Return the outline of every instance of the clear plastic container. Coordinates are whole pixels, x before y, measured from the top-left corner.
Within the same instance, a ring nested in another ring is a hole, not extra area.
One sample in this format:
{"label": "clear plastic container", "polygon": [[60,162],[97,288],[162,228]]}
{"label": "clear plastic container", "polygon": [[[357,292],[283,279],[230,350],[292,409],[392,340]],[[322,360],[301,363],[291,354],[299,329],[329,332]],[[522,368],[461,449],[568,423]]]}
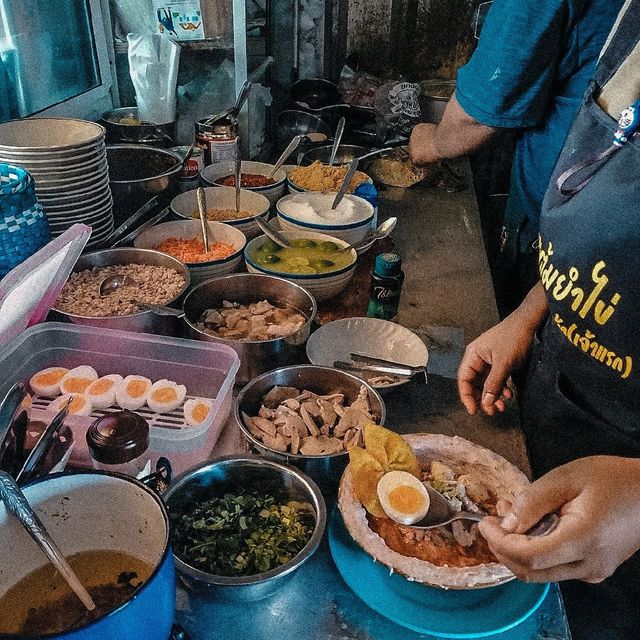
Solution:
{"label": "clear plastic container", "polygon": [[[148,450],[153,466],[161,455],[169,459],[176,475],[208,458],[231,411],[233,387],[239,364],[238,356],[230,347],[220,344],[62,323],[48,322],[28,329],[6,347],[0,350],[0,398],[17,381],[27,382],[39,370],[52,366],[74,367],[85,364],[94,367],[100,375],[115,373],[125,376],[135,374],[148,377],[153,381],[165,378],[187,386],[187,397],[202,397],[212,400],[212,408],[206,422],[201,426],[193,427],[186,424],[181,408],[168,414],[156,414],[146,407],[138,411],[150,423],[150,446]],[[65,421],[73,431],[76,443],[70,463],[81,466],[92,466],[86,442],[86,430],[91,423],[106,412],[99,410],[87,417],[72,416]],[[35,397],[32,411],[35,419],[51,419],[51,413],[47,408],[50,400]]]}

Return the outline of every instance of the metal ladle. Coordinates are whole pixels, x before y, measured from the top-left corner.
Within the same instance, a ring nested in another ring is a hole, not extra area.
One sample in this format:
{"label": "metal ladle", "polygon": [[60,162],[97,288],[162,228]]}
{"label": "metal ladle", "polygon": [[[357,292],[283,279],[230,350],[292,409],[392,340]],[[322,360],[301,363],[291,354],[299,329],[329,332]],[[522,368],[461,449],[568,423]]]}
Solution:
{"label": "metal ladle", "polygon": [[[408,526],[418,529],[430,529],[446,525],[458,520],[467,520],[478,522],[482,520],[486,515],[481,513],[466,511],[456,511],[444,496],[427,484],[424,484],[430,499],[429,508],[424,518],[413,524]],[[546,515],[535,525],[525,532],[527,536],[540,536],[549,534],[556,528],[559,522],[558,514],[552,513]]]}
{"label": "metal ladle", "polygon": [[[104,297],[112,293],[125,286],[134,286],[138,284],[134,279],[129,276],[120,274],[117,274],[107,277],[100,283],[99,290],[100,297]],[[140,302],[135,300],[129,301],[134,304],[144,311],[148,311],[160,316],[173,316],[180,317],[184,316],[184,311],[170,307]]]}
{"label": "metal ladle", "polygon": [[391,217],[380,225],[373,231],[368,232],[363,239],[347,246],[339,250],[337,253],[341,253],[349,251],[353,249],[357,250],[367,246],[378,240],[385,238],[393,231],[397,223],[397,217]]}
{"label": "metal ladle", "polygon": [[18,518],[22,525],[62,576],[89,612],[96,608],[94,601],[73,570],[37,515],[33,510],[17,484],[8,473],[0,470],[0,496],[8,511]]}
{"label": "metal ladle", "polygon": [[205,251],[205,253],[209,253],[209,244],[208,229],[207,216],[206,195],[205,191],[202,187],[198,187],[196,191],[196,197],[201,223],[201,228]]}

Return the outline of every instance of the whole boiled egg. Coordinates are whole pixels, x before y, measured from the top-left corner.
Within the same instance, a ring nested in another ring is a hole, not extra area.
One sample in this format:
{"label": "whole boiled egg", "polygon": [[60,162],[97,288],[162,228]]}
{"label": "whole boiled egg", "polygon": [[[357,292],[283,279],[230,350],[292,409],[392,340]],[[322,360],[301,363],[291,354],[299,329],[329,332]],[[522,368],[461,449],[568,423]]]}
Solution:
{"label": "whole boiled egg", "polygon": [[151,410],[157,413],[167,413],[173,411],[182,404],[186,395],[186,387],[165,379],[154,382],[150,389],[147,398],[147,404]]}
{"label": "whole boiled egg", "polygon": [[145,377],[136,375],[129,375],[117,386],[116,393],[116,401],[119,406],[124,409],[134,410],[139,409],[145,405],[147,397],[152,385],[151,380]]}
{"label": "whole boiled egg", "polygon": [[65,375],[70,371],[66,368],[62,367],[50,367],[42,370],[32,376],[29,382],[32,392],[37,395],[42,397],[51,398],[60,394],[60,384]]}
{"label": "whole boiled egg", "polygon": [[428,492],[420,480],[413,475],[405,471],[390,471],[382,476],[377,485],[377,495],[383,509],[389,518],[401,524],[410,525],[419,521],[427,514],[430,503]]}
{"label": "whole boiled egg", "polygon": [[191,426],[196,427],[203,425],[209,416],[212,408],[212,403],[210,400],[202,398],[190,398],[185,402],[184,409],[184,417],[187,424]]}
{"label": "whole boiled egg", "polygon": [[50,403],[48,409],[57,413],[65,407],[70,398],[71,402],[69,406],[69,414],[84,416],[90,415],[93,409],[91,403],[83,393],[69,393],[61,396]]}
{"label": "whole boiled egg", "polygon": [[86,365],[82,365],[69,370],[60,381],[60,392],[63,394],[80,394],[84,393],[91,383],[98,379],[99,376],[94,368]]}
{"label": "whole boiled egg", "polygon": [[122,383],[123,377],[117,374],[111,374],[102,377],[91,383],[85,392],[85,394],[90,401],[94,409],[104,409],[112,406],[115,402],[116,391],[118,386]]}

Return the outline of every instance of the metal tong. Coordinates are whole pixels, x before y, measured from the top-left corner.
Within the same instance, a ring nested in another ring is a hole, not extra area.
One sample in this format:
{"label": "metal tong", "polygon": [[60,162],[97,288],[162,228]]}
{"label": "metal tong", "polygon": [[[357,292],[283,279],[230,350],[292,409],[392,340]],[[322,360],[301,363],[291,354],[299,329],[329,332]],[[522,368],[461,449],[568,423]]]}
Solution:
{"label": "metal tong", "polygon": [[351,371],[361,371],[372,372],[408,378],[412,378],[418,375],[424,375],[425,384],[427,381],[427,373],[426,366],[416,367],[379,358],[360,353],[350,353],[352,362],[334,361],[334,367],[342,370]]}

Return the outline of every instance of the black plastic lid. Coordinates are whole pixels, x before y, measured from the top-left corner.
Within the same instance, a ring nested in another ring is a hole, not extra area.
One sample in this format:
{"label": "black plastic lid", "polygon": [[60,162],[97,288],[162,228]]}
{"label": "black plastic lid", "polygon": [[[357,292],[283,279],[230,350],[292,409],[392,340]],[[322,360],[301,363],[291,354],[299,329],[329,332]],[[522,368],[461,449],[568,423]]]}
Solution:
{"label": "black plastic lid", "polygon": [[149,445],[149,425],[143,417],[129,410],[123,410],[108,414],[95,420],[90,426],[87,432],[86,439],[92,458],[98,462],[105,464],[121,464],[129,462],[144,454]]}

